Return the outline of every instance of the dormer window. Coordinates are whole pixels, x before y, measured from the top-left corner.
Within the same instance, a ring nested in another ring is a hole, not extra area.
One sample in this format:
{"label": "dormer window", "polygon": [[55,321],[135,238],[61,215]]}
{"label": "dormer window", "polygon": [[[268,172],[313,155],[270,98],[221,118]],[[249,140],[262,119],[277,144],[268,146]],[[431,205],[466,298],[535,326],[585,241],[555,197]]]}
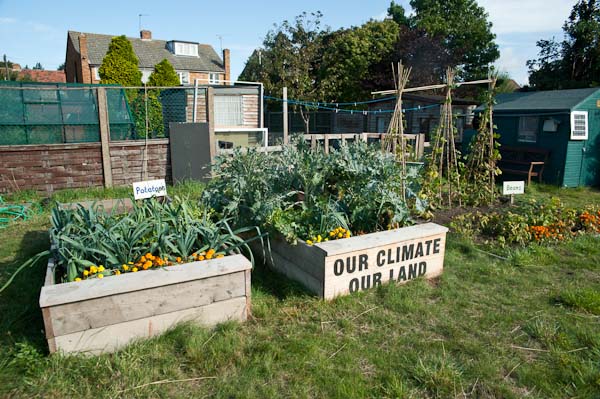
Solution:
{"label": "dormer window", "polygon": [[191,56],[198,57],[198,43],[186,42],[172,41],[168,43],[169,50],[175,55]]}

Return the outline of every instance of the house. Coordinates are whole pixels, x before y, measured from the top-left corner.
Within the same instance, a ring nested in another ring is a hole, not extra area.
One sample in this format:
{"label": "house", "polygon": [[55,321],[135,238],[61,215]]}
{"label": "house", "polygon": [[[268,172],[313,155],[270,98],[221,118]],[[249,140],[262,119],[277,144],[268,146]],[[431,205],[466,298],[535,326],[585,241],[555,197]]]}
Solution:
{"label": "house", "polygon": [[[425,142],[429,143],[439,125],[440,113],[440,107],[446,101],[444,96],[436,95],[409,93],[404,93],[402,97],[403,101],[403,107],[406,111],[404,117],[406,121],[406,134],[425,134]],[[383,101],[369,104],[369,109],[367,125],[367,131],[377,133],[386,133],[396,105],[396,97]],[[477,107],[478,103],[472,100],[457,98],[452,98],[453,113],[458,116],[455,121],[457,130],[457,141],[461,142],[464,130],[470,128],[472,124],[474,115],[473,111]]]}
{"label": "house", "polygon": [[37,82],[50,83],[66,83],[66,78],[64,71],[45,70],[23,69],[19,69],[18,80],[33,81]]}
{"label": "house", "polygon": [[[142,73],[142,82],[146,83],[156,64],[166,59],[172,64],[180,78],[181,85],[190,85],[196,82],[200,84],[216,84],[230,81],[230,49],[223,49],[223,58],[221,59],[212,46],[191,41],[173,40],[153,40],[151,30],[141,30],[139,38],[128,38],[139,61],[138,67]],[[100,83],[99,68],[106,54],[113,35],[69,31],[67,37],[66,58],[65,62],[66,82],[71,83]]]}
{"label": "house", "polygon": [[[499,141],[501,146],[545,150],[549,152],[543,175],[543,181],[565,187],[596,186],[600,184],[600,88],[528,92],[518,92],[498,95],[496,99],[497,103],[494,107],[494,123],[500,136]],[[480,107],[475,111],[481,111],[484,107]]]}

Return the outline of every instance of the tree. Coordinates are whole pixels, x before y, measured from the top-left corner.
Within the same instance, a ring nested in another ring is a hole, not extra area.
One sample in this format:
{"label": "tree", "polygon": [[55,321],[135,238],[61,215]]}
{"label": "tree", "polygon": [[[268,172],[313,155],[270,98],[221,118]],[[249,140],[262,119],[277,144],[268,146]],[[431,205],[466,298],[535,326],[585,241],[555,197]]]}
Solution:
{"label": "tree", "polygon": [[409,17],[407,17],[405,11],[404,7],[400,5],[395,3],[395,1],[392,1],[387,11],[388,16],[395,22],[400,26],[404,26],[408,27],[411,25],[411,21]]}
{"label": "tree", "polygon": [[536,43],[539,49],[538,58],[526,62],[529,69],[529,79],[531,86],[539,90],[575,88],[597,86],[600,82],[600,0],[581,0],[576,3],[563,27],[565,38],[560,44],[553,39],[547,40],[542,39]]}
{"label": "tree", "polygon": [[65,62],[64,62],[60,64],[57,69],[59,71],[64,71],[65,69]]}
{"label": "tree", "polygon": [[377,21],[371,20],[361,26],[338,31],[330,35],[326,42],[321,71],[321,80],[325,99],[332,102],[351,101],[362,98],[370,96],[369,87],[364,83],[369,80],[371,66],[389,57],[399,36],[399,26],[392,20]]}
{"label": "tree", "polygon": [[498,47],[494,41],[496,36],[491,31],[492,24],[488,20],[488,15],[482,7],[478,6],[476,0],[411,0],[410,3],[415,13],[412,18],[412,26],[426,31],[428,35],[440,38],[448,52],[452,57],[453,66],[457,67],[459,78],[467,80],[487,76],[488,66],[499,58]]}
{"label": "tree", "polygon": [[120,84],[124,86],[141,86],[141,73],[138,68],[138,59],[134,53],[132,45],[123,34],[122,36],[113,37],[110,43],[106,54],[99,69],[99,73],[102,84]]}
{"label": "tree", "polygon": [[35,70],[44,70],[44,69],[41,63],[39,62],[37,62],[32,69]]}
{"label": "tree", "polygon": [[155,65],[154,70],[151,74],[147,82],[148,86],[180,86],[180,81],[178,75],[173,67],[167,59],[163,59],[161,62]]}
{"label": "tree", "polygon": [[[13,81],[17,80],[18,76],[18,72],[12,70],[13,64],[10,60],[5,63],[4,61],[0,61],[0,80],[6,80]],[[8,65],[8,77],[6,71],[7,67]]]}
{"label": "tree", "polygon": [[[323,91],[320,81],[320,69],[324,46],[324,39],[329,32],[321,28],[321,20],[322,14],[319,12],[308,14],[306,12],[296,17],[293,21],[285,21],[268,33],[263,43],[263,48],[255,51],[248,61],[244,70],[240,76],[240,80],[262,81],[267,93],[281,93],[283,87],[288,87],[290,97],[314,102],[321,101],[323,97]],[[294,106],[300,112],[305,125],[305,132],[309,130],[309,115],[305,107],[299,106]]]}

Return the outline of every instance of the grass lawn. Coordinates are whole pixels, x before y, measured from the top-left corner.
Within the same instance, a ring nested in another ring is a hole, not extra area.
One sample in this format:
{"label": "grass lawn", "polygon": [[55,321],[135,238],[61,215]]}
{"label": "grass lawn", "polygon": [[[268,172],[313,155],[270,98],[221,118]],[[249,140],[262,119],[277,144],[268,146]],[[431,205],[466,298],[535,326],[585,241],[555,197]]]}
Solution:
{"label": "grass lawn", "polygon": [[[0,397],[99,397],[264,398],[268,397],[361,398],[369,397],[410,398],[600,398],[600,237],[588,236],[554,246],[531,246],[526,249],[497,250],[508,260],[498,259],[476,250],[474,244],[450,233],[448,240],[444,274],[436,282],[417,281],[401,286],[390,285],[326,302],[316,299],[291,282],[258,266],[253,273],[253,317],[245,324],[226,323],[212,330],[185,324],[160,337],[134,344],[115,354],[95,357],[48,355],[38,298],[45,267],[42,263],[22,273],[0,297]],[[24,260],[48,247],[48,211],[26,222],[15,223],[0,232],[0,286]],[[600,192],[589,190],[565,190],[535,185],[518,201],[559,195],[567,205],[578,206],[600,201]],[[71,200],[85,197],[90,193],[71,192],[62,195]],[[180,193],[196,193],[197,188],[189,187]]]}

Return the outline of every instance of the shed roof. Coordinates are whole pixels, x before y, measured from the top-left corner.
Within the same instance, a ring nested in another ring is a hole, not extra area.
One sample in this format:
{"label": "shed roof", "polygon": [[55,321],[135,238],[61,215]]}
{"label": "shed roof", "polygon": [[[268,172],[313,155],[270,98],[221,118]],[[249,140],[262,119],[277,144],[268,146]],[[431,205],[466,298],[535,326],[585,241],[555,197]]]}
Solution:
{"label": "shed roof", "polygon": [[[503,111],[524,111],[528,110],[553,111],[557,111],[570,110],[579,104],[587,98],[600,90],[599,88],[586,88],[584,89],[554,90],[552,91],[520,92],[501,94],[496,97],[497,104],[494,107],[494,112]],[[483,106],[479,106],[476,111],[482,110]]]}
{"label": "shed roof", "polygon": [[[151,39],[152,40],[143,40],[139,38],[126,37],[132,44],[135,53],[139,60],[138,65],[141,68],[152,68],[164,59],[168,60],[176,70],[200,71],[211,72],[225,72],[223,62],[211,45],[203,44],[198,44],[198,57],[175,55],[168,50],[167,45],[168,41]],[[79,52],[79,36],[83,34],[87,37],[88,57],[90,65],[100,65],[108,50],[109,45],[112,39],[115,35],[88,33],[69,31],[68,35],[73,44],[76,51]]]}

